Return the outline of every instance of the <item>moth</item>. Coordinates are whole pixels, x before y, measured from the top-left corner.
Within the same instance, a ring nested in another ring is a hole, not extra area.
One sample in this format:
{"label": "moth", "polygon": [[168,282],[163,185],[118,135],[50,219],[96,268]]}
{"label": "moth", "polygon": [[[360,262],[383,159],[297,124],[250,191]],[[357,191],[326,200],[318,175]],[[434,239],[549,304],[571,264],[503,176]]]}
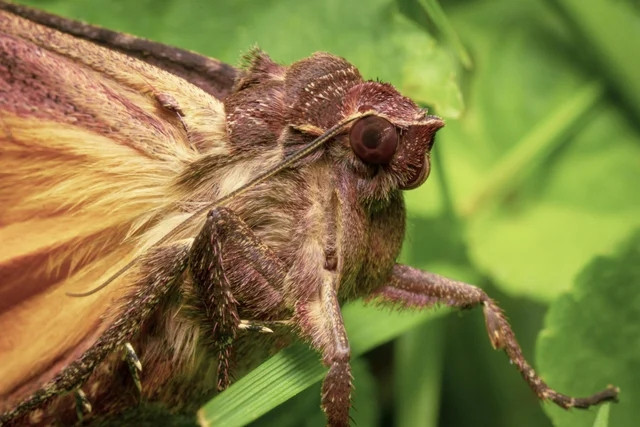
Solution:
{"label": "moth", "polygon": [[586,398],[571,398],[550,388],[526,361],[508,323],[497,305],[478,287],[395,263],[403,240],[405,215],[402,193],[422,184],[428,178],[434,135],[444,124],[388,84],[364,80],[353,64],[327,53],[318,53],[287,66],[278,65],[259,49],[251,52],[242,71],[195,53],[80,23],[0,1],[0,332],[0,409],[2,424],[51,424],[103,419],[150,402],[176,413],[189,413],[229,383],[231,372],[245,370],[251,361],[234,359],[234,354],[267,356],[297,336],[318,351],[329,370],[322,384],[321,405],[331,426],[348,426],[351,393],[350,350],[340,311],[341,303],[359,298],[397,307],[424,309],[439,304],[460,308],[482,307],[492,347],[503,350],[538,397],[566,408],[584,408],[617,398],[614,386]]}

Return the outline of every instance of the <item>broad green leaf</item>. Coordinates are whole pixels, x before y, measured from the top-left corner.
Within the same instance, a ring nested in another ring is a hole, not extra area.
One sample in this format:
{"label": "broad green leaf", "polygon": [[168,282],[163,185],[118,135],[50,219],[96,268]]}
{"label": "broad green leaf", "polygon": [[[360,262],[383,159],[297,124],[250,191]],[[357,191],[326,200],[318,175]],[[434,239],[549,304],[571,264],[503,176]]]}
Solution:
{"label": "broad green leaf", "polygon": [[[636,426],[638,422],[638,403],[640,395],[640,343],[638,332],[638,320],[640,316],[640,293],[637,288],[640,283],[640,232],[636,232],[614,256],[597,257],[578,275],[574,286],[551,305],[545,320],[545,328],[539,335],[537,346],[537,359],[541,374],[550,385],[564,393],[581,396],[595,392],[610,384],[620,387],[619,403],[610,405],[609,426],[614,427]],[[593,425],[598,409],[565,411],[552,405],[545,405],[545,410],[556,426],[563,427]]]}
{"label": "broad green leaf", "polygon": [[550,300],[569,287],[571,280],[583,265],[596,254],[604,254],[610,252],[638,221],[640,213],[632,211],[613,214],[598,214],[570,207],[548,203],[533,207],[518,215],[517,214],[478,218],[477,223],[472,226],[470,234],[470,243],[472,247],[472,254],[478,263],[485,266],[496,282],[506,291],[543,300]]}

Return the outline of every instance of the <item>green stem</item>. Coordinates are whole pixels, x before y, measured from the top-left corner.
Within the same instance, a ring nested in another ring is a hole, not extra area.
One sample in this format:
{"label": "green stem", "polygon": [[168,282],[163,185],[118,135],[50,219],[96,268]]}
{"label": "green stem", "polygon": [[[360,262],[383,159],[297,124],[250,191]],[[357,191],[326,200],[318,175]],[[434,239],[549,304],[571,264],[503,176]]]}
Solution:
{"label": "green stem", "polygon": [[459,37],[453,26],[448,19],[442,8],[437,0],[419,0],[420,3],[438,30],[453,48],[465,69],[472,69],[473,63],[470,56]]}
{"label": "green stem", "polygon": [[479,210],[484,210],[498,203],[521,184],[551,152],[567,141],[564,137],[571,128],[590,111],[594,108],[604,93],[603,86],[598,82],[590,82],[584,86],[571,98],[554,110],[518,142],[513,147],[496,165],[492,167],[491,172],[484,178],[483,185],[475,195],[462,205],[461,213],[463,217],[470,217]]}

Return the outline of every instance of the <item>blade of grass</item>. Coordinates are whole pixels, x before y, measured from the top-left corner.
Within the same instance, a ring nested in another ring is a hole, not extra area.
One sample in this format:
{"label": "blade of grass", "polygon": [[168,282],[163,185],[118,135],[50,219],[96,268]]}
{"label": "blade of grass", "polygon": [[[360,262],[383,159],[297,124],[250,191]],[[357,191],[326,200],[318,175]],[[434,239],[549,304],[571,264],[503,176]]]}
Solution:
{"label": "blade of grass", "polygon": [[[320,364],[320,356],[304,344],[298,343],[283,350],[266,361],[202,407],[198,412],[198,423],[203,426],[242,426],[254,420],[323,378],[327,370]],[[398,312],[382,311],[377,307],[365,306],[360,302],[355,302],[344,307],[342,311],[354,358],[375,347],[394,338],[418,324],[443,312],[442,310],[434,310],[419,312]]]}
{"label": "blade of grass", "polygon": [[395,424],[399,427],[432,427],[437,425],[439,412],[440,396],[440,390],[444,352],[443,338],[444,338],[443,321],[435,320],[426,323],[406,333],[395,342],[394,355],[395,389],[394,393],[395,403]]}
{"label": "blade of grass", "polygon": [[609,414],[610,408],[610,404],[608,403],[603,405],[599,408],[598,412],[594,421],[593,427],[608,427]]}
{"label": "blade of grass", "polygon": [[463,217],[470,217],[480,209],[484,209],[501,200],[520,184],[536,167],[551,152],[567,140],[564,135],[589,112],[593,109],[604,92],[602,85],[598,82],[589,82],[571,98],[554,110],[518,142],[514,146],[491,170],[490,174],[484,178],[482,188],[462,206],[461,213]]}
{"label": "blade of grass", "polygon": [[467,69],[471,69],[473,65],[471,58],[469,54],[460,39],[453,26],[450,22],[437,0],[420,0],[419,2],[438,30],[455,51],[462,65]]}

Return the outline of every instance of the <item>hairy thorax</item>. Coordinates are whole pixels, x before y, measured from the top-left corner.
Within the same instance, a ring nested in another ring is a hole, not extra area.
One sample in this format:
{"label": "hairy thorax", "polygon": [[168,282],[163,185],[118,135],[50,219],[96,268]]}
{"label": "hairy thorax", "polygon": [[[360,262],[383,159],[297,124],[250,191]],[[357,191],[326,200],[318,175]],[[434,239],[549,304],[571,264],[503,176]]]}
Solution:
{"label": "hairy thorax", "polygon": [[329,273],[337,275],[338,293],[343,301],[367,294],[386,279],[398,254],[404,233],[404,207],[399,193],[384,201],[366,203],[358,198],[358,179],[342,170],[342,166],[329,160],[323,159],[292,172],[285,172],[274,178],[267,184],[260,184],[229,205],[251,228],[264,244],[270,248],[287,267],[287,280],[277,285],[291,311],[295,309],[295,303],[312,299],[318,294],[318,286],[324,274]]}
{"label": "hairy thorax", "polygon": [[[238,302],[240,319],[263,324],[274,330],[273,334],[240,331],[234,349],[234,376],[239,376],[290,342],[295,336],[292,325],[297,303],[318,299],[323,275],[334,274],[339,276],[339,293],[344,301],[367,293],[386,279],[400,246],[403,233],[404,211],[399,196],[376,206],[360,204],[357,198],[357,182],[340,173],[330,163],[320,161],[299,169],[282,173],[267,183],[258,185],[229,204],[229,208],[239,215],[268,248],[272,250],[285,265],[288,273],[284,283],[272,284],[284,297],[286,310],[273,311],[263,299],[256,299],[252,287],[266,285],[266,280],[245,263],[236,263],[238,254],[223,248],[223,264],[236,267],[225,271]],[[156,388],[162,392],[161,400],[182,407],[182,402],[215,393],[215,370],[212,331],[200,327],[197,310],[192,309],[193,296],[189,277],[187,273],[177,295],[166,303],[172,315],[150,321],[144,342],[140,342],[143,363],[166,368],[149,370],[157,373],[166,371],[166,383]],[[163,335],[153,338],[152,322],[159,322],[164,325],[155,329]]]}

